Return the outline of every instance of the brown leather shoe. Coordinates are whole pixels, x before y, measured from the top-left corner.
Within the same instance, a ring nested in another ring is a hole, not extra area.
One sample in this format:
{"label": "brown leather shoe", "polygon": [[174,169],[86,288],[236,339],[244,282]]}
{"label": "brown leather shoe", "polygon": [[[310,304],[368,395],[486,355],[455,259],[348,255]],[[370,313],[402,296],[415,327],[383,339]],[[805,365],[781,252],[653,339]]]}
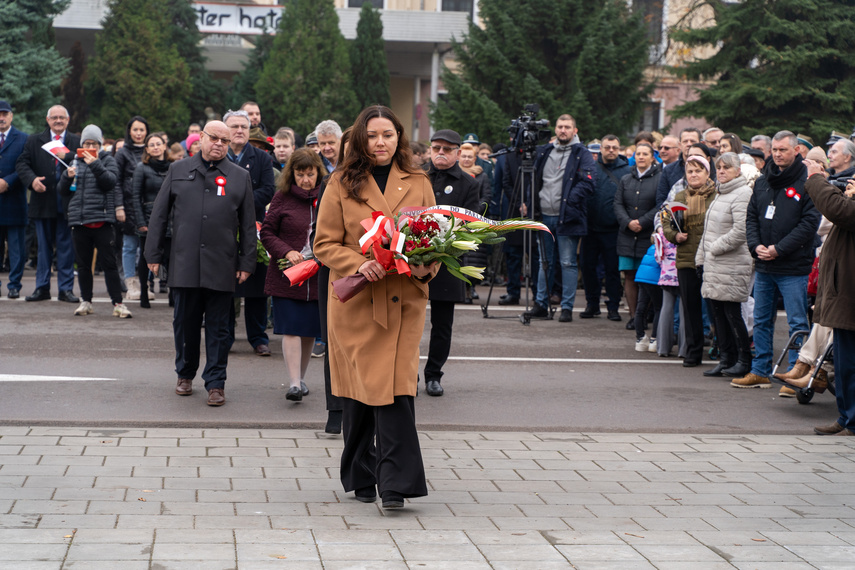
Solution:
{"label": "brown leather shoe", "polygon": [[192,380],[190,379],[178,378],[177,382],[177,386],[175,390],[175,393],[180,396],[187,396],[191,395],[193,391],[192,386]]}
{"label": "brown leather shoe", "polygon": [[254,349],[257,356],[267,357],[271,356],[271,352],[269,348],[269,345],[265,344],[261,344],[257,346]]}
{"label": "brown leather shoe", "polygon": [[820,435],[834,435],[845,430],[839,423],[835,421],[835,422],[829,425],[825,426],[819,426],[814,428],[815,434]]}
{"label": "brown leather shoe", "polygon": [[222,406],[225,402],[224,389],[220,388],[220,389],[215,388],[208,391],[207,405],[212,406]]}
{"label": "brown leather shoe", "polygon": [[799,359],[790,371],[783,373],[778,373],[774,375],[777,378],[784,380],[791,380],[800,378],[811,371],[810,365],[800,360]]}
{"label": "brown leather shoe", "polygon": [[[828,388],[828,377],[827,372],[821,368],[816,374],[816,377],[814,378],[812,387],[816,393],[822,393]],[[789,380],[789,383],[794,386],[801,388],[807,388],[809,382],[810,382],[814,369],[810,369],[808,373],[802,377]]]}
{"label": "brown leather shoe", "polygon": [[847,429],[841,429],[841,431],[836,434],[833,435],[837,436],[855,436],[855,432],[853,432]]}

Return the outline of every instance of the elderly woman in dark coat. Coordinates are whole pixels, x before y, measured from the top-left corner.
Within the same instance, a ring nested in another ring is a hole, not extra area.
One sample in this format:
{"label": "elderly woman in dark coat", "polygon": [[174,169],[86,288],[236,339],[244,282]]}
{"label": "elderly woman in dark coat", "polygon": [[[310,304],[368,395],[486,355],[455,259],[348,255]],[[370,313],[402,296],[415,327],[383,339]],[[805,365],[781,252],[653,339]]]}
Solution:
{"label": "elderly woman in dark coat", "polygon": [[300,401],[309,391],[304,380],[315,339],[321,332],[318,303],[318,281],[315,275],[299,286],[292,286],[279,268],[278,260],[285,259],[294,265],[312,257],[309,238],[314,215],[314,204],[317,199],[321,180],[327,173],[318,154],[309,149],[299,149],[292,154],[277,181],[277,191],[273,198],[261,228],[260,237],[271,258],[268,266],[264,292],[273,297],[274,333],[283,335],[282,349],[290,377],[290,387],[286,396],[287,400]]}
{"label": "elderly woman in dark coat", "polygon": [[619,269],[625,273],[625,293],[630,316],[626,329],[633,329],[638,292],[634,279],[635,273],[651,243],[650,238],[653,230],[655,217],[657,213],[656,191],[661,173],[661,166],[655,161],[653,148],[649,143],[643,142],[637,145],[635,154],[636,164],[632,172],[623,176],[614,199],[614,211],[620,227],[617,242],[617,251],[619,258]]}

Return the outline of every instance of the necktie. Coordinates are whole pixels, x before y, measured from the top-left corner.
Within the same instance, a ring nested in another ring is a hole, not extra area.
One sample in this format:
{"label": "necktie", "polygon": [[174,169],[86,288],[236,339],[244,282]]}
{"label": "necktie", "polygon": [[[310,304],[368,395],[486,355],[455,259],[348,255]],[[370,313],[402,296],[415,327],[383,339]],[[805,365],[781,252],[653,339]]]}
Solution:
{"label": "necktie", "polygon": [[6,136],[5,133],[0,133],[0,148],[1,150],[4,145]]}

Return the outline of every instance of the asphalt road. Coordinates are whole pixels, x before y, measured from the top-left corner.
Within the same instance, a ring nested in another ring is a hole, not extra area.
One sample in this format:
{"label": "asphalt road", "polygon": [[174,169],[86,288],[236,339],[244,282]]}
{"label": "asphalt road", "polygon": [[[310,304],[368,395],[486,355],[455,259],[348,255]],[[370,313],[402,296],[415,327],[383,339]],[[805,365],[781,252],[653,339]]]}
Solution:
{"label": "asphalt road", "polygon": [[[777,389],[738,390],[729,386],[729,379],[702,377],[701,372],[714,364],[686,370],[679,359],[634,352],[634,333],[604,318],[581,320],[577,311],[573,322],[535,321],[524,327],[516,317],[523,309],[491,307],[490,315],[511,318],[484,319],[478,306],[459,306],[456,312],[452,356],[444,371],[445,396],[435,399],[422,393],[417,400],[417,421],[422,429],[754,434],[807,434],[814,425],[826,424],[837,418],[834,398],[828,393],[817,395],[808,406],[777,397]],[[312,359],[306,379],[312,393],[297,404],[285,400],[288,381],[279,338],[271,335],[272,358],[256,357],[245,339],[243,324],[239,320],[237,341],[230,356],[226,389],[227,404],[219,409],[206,406],[200,378],[195,383],[197,390],[191,397],[176,397],[170,310],[162,294],[149,311],[129,302],[134,317],[125,321],[111,317],[102,277],[96,277],[95,315],[73,317],[74,305],[53,300],[38,303],[0,299],[0,424],[255,427],[276,428],[297,427],[322,428],[326,418],[321,360]],[[776,353],[786,340],[785,318],[778,318]],[[26,271],[23,293],[31,293],[34,272]],[[427,352],[427,333],[422,340],[422,355]]]}

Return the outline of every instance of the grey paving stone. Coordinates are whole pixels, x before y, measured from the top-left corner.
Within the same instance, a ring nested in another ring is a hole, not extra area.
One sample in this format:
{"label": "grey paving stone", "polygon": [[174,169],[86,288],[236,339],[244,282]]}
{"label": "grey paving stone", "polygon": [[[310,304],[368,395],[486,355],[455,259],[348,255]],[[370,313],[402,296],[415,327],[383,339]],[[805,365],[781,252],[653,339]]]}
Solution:
{"label": "grey paving stone", "polygon": [[164,478],[163,485],[165,489],[187,489],[210,490],[231,490],[231,485],[230,480],[226,478]]}
{"label": "grey paving stone", "polygon": [[73,541],[75,545],[88,544],[112,543],[131,544],[142,544],[151,545],[154,540],[154,530],[98,529],[78,529],[73,536]]}
{"label": "grey paving stone", "polygon": [[252,516],[248,515],[242,516],[198,515],[194,517],[194,528],[199,529],[245,528],[260,529],[267,529],[271,528],[270,518],[266,516]]}
{"label": "grey paving stone", "polygon": [[[409,565],[403,561],[364,560],[351,560],[349,561],[324,561],[323,566],[325,570],[407,570],[417,567]],[[427,568],[427,566],[419,566],[422,568]]]}
{"label": "grey paving stone", "polygon": [[634,518],[635,522],[648,531],[677,531],[714,530],[716,527],[700,518]]}
{"label": "grey paving stone", "polygon": [[576,566],[571,566],[569,562],[565,561],[503,561],[491,562],[491,567],[495,570],[555,570],[571,568],[579,568]]}
{"label": "grey paving stone", "polygon": [[389,537],[397,544],[447,545],[468,545],[473,543],[465,532],[457,530],[446,531],[442,530],[393,530],[388,533]]}
{"label": "grey paving stone", "polygon": [[215,502],[238,503],[243,502],[256,503],[267,502],[267,497],[264,491],[260,490],[244,490],[240,491],[228,490],[214,490],[201,488],[198,492],[198,502]]}
{"label": "grey paving stone", "polygon": [[491,516],[490,519],[500,530],[526,530],[530,529],[545,530],[565,530],[570,527],[561,517],[534,517],[528,516],[524,517],[514,516],[507,517],[497,516]]}
{"label": "grey paving stone", "polygon": [[712,547],[723,559],[731,563],[740,562],[799,562],[803,560],[785,548],[772,544],[764,544],[760,545],[754,544],[743,544],[741,545],[723,545],[719,547]]}
{"label": "grey paving stone", "polygon": [[627,532],[638,532],[637,527],[630,531],[602,531],[582,532],[574,530],[562,531],[553,531],[543,532],[542,535],[550,544],[557,545],[561,544],[568,545],[624,545],[625,543],[622,537]]}
{"label": "grey paving stone", "polygon": [[35,561],[62,560],[68,548],[63,544],[0,544],[0,561]]}
{"label": "grey paving stone", "polygon": [[26,482],[23,486],[28,488],[41,487],[48,487],[55,488],[64,486],[91,487],[95,481],[95,477],[51,477],[35,476],[26,478]]}
{"label": "grey paving stone", "polygon": [[[161,466],[151,467],[142,466],[133,468],[133,477],[154,477],[159,478],[164,477],[187,478],[200,478],[200,473],[198,467],[169,467]],[[228,477],[220,473],[219,477]]]}
{"label": "grey paving stone", "polygon": [[67,544],[71,540],[65,536],[71,534],[70,529],[0,529],[0,544]]}
{"label": "grey paving stone", "polygon": [[184,560],[201,562],[211,560],[224,562],[230,560],[235,561],[235,544],[221,542],[211,543],[193,542],[187,541],[183,543],[165,543],[157,540],[154,545],[151,555],[153,561],[164,560]]}
{"label": "grey paving stone", "polygon": [[119,529],[158,529],[158,533],[162,529],[192,529],[194,523],[193,516],[187,515],[151,515],[119,514],[116,526]]}
{"label": "grey paving stone", "polygon": [[[436,546],[428,547],[421,545],[413,545],[407,544],[401,545],[401,550],[394,544],[360,544],[324,543],[317,545],[317,550],[326,564],[327,561],[362,560],[375,559],[387,561],[402,561],[406,555],[407,548],[416,547],[420,553],[429,548],[436,550]],[[462,545],[448,545],[446,548],[455,553]],[[432,558],[424,558],[428,561]],[[406,553],[402,557],[402,552]]]}
{"label": "grey paving stone", "polygon": [[348,528],[343,517],[337,516],[271,516],[270,519],[272,529],[294,530],[295,529],[344,529]]}
{"label": "grey paving stone", "polygon": [[347,495],[340,489],[336,491],[326,490],[311,491],[301,490],[271,491],[266,491],[267,500],[270,502],[297,502],[301,503],[310,502],[330,502],[340,500],[354,500],[352,493]]}
{"label": "grey paving stone", "polygon": [[91,543],[77,544],[75,540],[68,549],[67,560],[72,561],[120,560],[124,561],[145,560],[149,560],[151,555],[151,544]]}
{"label": "grey paving stone", "polygon": [[531,561],[535,560],[547,562],[558,562],[565,561],[564,555],[560,552],[554,546],[546,544],[509,544],[501,545],[483,544],[478,547],[490,563],[505,561]]}
{"label": "grey paving stone", "polygon": [[569,561],[575,565],[577,561],[639,562],[644,561],[643,557],[633,548],[627,545],[567,545],[561,544],[554,547],[565,556]]}
{"label": "grey paving stone", "polygon": [[86,512],[88,501],[61,501],[39,500],[16,500],[12,513],[17,514],[82,514]]}
{"label": "grey paving stone", "polygon": [[228,467],[232,465],[229,457],[224,456],[220,457],[198,456],[178,456],[170,455],[168,461],[168,467]]}
{"label": "grey paving stone", "polygon": [[[430,530],[482,530],[486,529],[493,530],[499,530],[489,517],[478,517],[472,516],[470,517],[419,517],[418,521],[422,528]],[[350,522],[350,517],[347,521]]]}
{"label": "grey paving stone", "polygon": [[151,490],[163,488],[164,482],[164,478],[140,477],[99,477],[94,479],[94,486],[98,488],[113,489],[147,489]]}
{"label": "grey paving stone", "polygon": [[95,466],[75,465],[70,465],[64,475],[69,477],[74,476],[114,477],[128,477],[132,476],[133,467],[129,466],[103,466],[99,465]]}
{"label": "grey paving stone", "polygon": [[[198,561],[177,560],[159,560],[151,562],[150,570],[199,570],[200,565]],[[239,567],[233,562],[219,561],[206,561],[205,570],[234,570]]]}
{"label": "grey paving stone", "polygon": [[0,517],[0,529],[28,529],[35,528],[39,522],[39,515],[15,515],[7,514]]}
{"label": "grey paving stone", "polygon": [[156,542],[166,544],[198,543],[203,544],[235,544],[235,539],[234,534],[241,531],[230,529],[192,529],[188,527],[179,531],[171,529],[158,529],[156,532]]}
{"label": "grey paving stone", "polygon": [[62,515],[49,514],[42,516],[38,524],[38,528],[104,528],[108,529],[116,526],[117,515],[88,515],[84,514]]}
{"label": "grey paving stone", "polygon": [[51,488],[27,488],[27,489],[15,487],[0,487],[0,499],[6,500],[27,499],[32,499],[36,500],[45,499],[50,499],[53,495],[55,490]]}
{"label": "grey paving stone", "polygon": [[652,561],[657,564],[661,561],[671,561],[694,565],[693,563],[705,563],[710,562],[715,563],[725,561],[719,554],[712,549],[700,544],[641,544],[639,543],[632,546],[646,559]]}
{"label": "grey paving stone", "polygon": [[210,515],[233,516],[235,513],[234,505],[230,503],[212,503],[190,502],[168,502],[162,504],[162,513],[169,515]]}

